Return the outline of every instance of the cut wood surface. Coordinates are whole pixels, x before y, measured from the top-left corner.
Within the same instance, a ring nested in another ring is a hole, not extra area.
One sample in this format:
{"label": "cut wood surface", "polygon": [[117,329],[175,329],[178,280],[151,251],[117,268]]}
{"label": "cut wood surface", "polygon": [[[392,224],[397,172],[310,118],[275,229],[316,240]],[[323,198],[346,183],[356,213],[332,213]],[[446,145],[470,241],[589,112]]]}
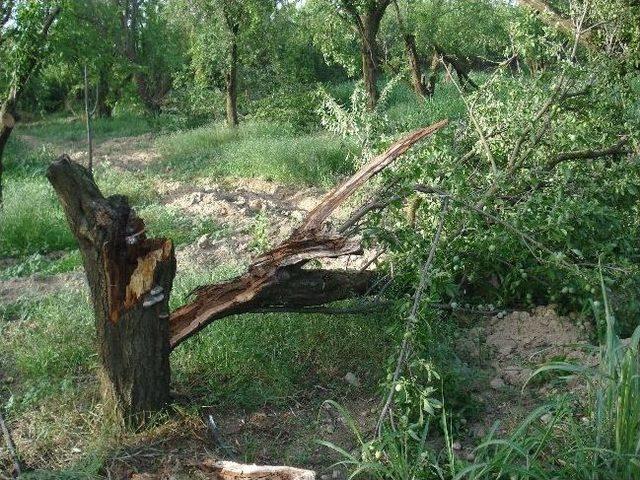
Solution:
{"label": "cut wood surface", "polygon": [[331,231],[326,225],[326,219],[361,186],[403,154],[418,141],[435,133],[447,124],[447,120],[443,120],[430,126],[416,130],[393,144],[382,154],[372,159],[355,174],[325,196],[318,206],[313,209],[291,236],[279,245],[256,259],[245,274],[225,283],[200,287],[195,293],[195,300],[173,312],[170,319],[170,344],[172,349],[215,320],[231,315],[265,308],[284,307],[305,307],[363,295],[371,290],[375,277],[372,272],[320,270],[308,270],[301,268],[310,260],[362,253],[360,242]]}

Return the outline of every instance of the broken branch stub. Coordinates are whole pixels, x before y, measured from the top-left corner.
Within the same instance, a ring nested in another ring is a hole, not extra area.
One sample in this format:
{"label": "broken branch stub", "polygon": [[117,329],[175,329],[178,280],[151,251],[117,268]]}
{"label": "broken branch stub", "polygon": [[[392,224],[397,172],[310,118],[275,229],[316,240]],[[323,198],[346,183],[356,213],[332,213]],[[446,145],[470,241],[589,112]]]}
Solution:
{"label": "broken branch stub", "polygon": [[93,302],[101,369],[103,395],[115,408],[118,418],[132,425],[144,419],[144,413],[162,408],[168,402],[169,384],[168,302],[175,273],[175,261],[173,245],[169,239],[147,239],[144,223],[129,205],[126,198],[121,196],[103,197],[87,169],[69,160],[69,156],[62,156],[48,168],[47,176],[57,193],[72,231],[78,241]]}
{"label": "broken branch stub", "polygon": [[382,154],[375,157],[351,177],[326,195],[287,240],[256,259],[245,274],[223,284],[205,286],[198,288],[194,301],[173,311],[170,321],[170,346],[174,348],[212,322],[225,316],[268,308],[290,306],[300,307],[318,305],[332,301],[364,295],[371,291],[375,276],[370,272],[340,272],[328,270],[306,270],[301,268],[311,259],[332,258],[350,254],[362,254],[360,242],[327,229],[325,220],[361,186],[389,165],[418,141],[431,135],[445,126],[449,121],[443,120],[430,126],[416,130],[394,143]]}

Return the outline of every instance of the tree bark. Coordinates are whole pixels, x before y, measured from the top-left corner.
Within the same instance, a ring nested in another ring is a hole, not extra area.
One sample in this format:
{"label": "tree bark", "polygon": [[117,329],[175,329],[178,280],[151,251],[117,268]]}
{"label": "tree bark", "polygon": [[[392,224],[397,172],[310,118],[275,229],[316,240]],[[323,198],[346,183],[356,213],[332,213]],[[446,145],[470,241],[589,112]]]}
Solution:
{"label": "tree bark", "polygon": [[164,408],[169,399],[170,371],[169,364],[168,303],[175,271],[175,259],[172,241],[165,239],[146,239],[144,223],[121,195],[104,198],[87,170],[64,156],[48,167],[47,176],[57,193],[72,231],[78,241],[90,289],[94,309],[98,348],[101,367],[101,381],[103,398],[117,419],[130,426],[141,425],[151,412]]}
{"label": "tree bark", "polygon": [[367,95],[367,106],[370,110],[374,109],[377,103],[379,94],[377,86],[378,74],[378,58],[377,33],[380,24],[375,22],[375,18],[371,15],[364,15],[362,18],[362,28],[360,29],[361,45],[361,55],[363,78],[365,88]]}
{"label": "tree bark", "polygon": [[4,192],[3,191],[3,170],[4,172],[3,155],[4,151],[9,139],[15,125],[15,119],[10,113],[6,112],[1,116],[0,143],[0,205],[2,205]]}
{"label": "tree bark", "polygon": [[112,118],[112,107],[108,104],[108,100],[110,88],[108,71],[112,68],[110,67],[109,67],[99,69],[99,74],[97,94],[97,115],[101,118]]}
{"label": "tree bark", "polygon": [[169,354],[171,350],[215,320],[242,313],[267,310],[305,311],[305,307],[371,294],[376,274],[370,271],[339,271],[303,268],[310,260],[362,253],[360,242],[332,229],[326,223],[330,215],[361,186],[389,165],[418,141],[435,133],[446,125],[444,121],[419,129],[392,144],[387,151],[373,159],[355,174],[326,195],[288,239],[255,260],[245,274],[225,283],[200,287],[195,293],[195,299],[169,316],[168,303],[175,270],[175,258],[171,240],[146,238],[144,223],[129,206],[124,196],[104,198],[87,170],[64,156],[50,166],[47,175],[58,195],[73,233],[78,241],[93,301],[102,375],[103,397],[120,419],[129,425],[139,425],[151,412],[162,408],[168,400],[170,379]]}
{"label": "tree bark", "polygon": [[230,65],[226,77],[226,109],[227,123],[229,127],[236,127],[238,124],[237,97],[237,82],[238,54],[236,33],[234,32],[232,36],[230,48]]}
{"label": "tree bark", "polygon": [[223,284],[204,286],[195,291],[195,300],[172,313],[170,321],[170,343],[172,349],[214,321],[232,315],[268,308],[303,307],[323,304],[342,299],[362,296],[371,292],[376,276],[371,272],[361,272],[303,269],[304,265],[313,259],[328,258],[361,253],[361,247],[359,242],[327,229],[325,223],[331,214],[362,185],[389,165],[418,141],[435,133],[447,124],[446,120],[415,131],[391,145],[388,150],[373,159],[355,174],[326,195],[287,240],[255,260],[244,275]]}
{"label": "tree bark", "polygon": [[415,92],[418,96],[424,99],[431,96],[432,94],[424,80],[422,73],[422,69],[420,59],[418,55],[414,34],[408,31],[403,20],[397,0],[393,1],[397,17],[398,25],[404,41],[408,59],[412,85]]}
{"label": "tree bark", "polygon": [[421,65],[415,42],[415,37],[413,34],[407,33],[404,37],[409,63],[412,83],[415,93],[422,98],[426,98],[432,96],[433,92],[430,88],[430,84],[426,84],[423,77]]}

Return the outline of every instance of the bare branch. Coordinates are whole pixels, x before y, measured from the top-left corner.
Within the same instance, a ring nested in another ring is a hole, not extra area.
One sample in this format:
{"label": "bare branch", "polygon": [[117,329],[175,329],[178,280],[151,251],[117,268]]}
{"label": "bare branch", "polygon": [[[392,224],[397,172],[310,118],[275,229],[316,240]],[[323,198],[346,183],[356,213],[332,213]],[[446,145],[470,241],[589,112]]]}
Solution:
{"label": "bare branch", "polygon": [[418,320],[418,311],[424,290],[427,284],[428,275],[435,256],[435,252],[440,239],[443,228],[449,201],[448,197],[443,197],[440,219],[429,252],[427,259],[422,267],[419,284],[414,294],[412,307],[405,326],[405,334],[400,349],[388,394],[378,420],[376,430],[379,437],[382,432],[382,427],[385,419],[391,410],[391,406],[396,389],[395,388],[403,368],[409,356],[411,341],[411,335]]}
{"label": "bare branch", "polygon": [[547,164],[547,170],[551,170],[564,161],[575,160],[583,160],[596,159],[604,157],[622,155],[629,152],[623,148],[629,141],[628,136],[623,136],[620,140],[610,147],[601,149],[589,149],[573,151],[563,152],[559,154],[551,161]]}

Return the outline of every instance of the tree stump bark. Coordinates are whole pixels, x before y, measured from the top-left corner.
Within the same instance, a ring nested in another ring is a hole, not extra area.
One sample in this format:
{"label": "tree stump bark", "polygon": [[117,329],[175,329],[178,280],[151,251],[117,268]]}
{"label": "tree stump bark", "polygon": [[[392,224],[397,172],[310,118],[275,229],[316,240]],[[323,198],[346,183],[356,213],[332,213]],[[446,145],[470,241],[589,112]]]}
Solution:
{"label": "tree stump bark", "polygon": [[169,239],[146,239],[144,222],[135,213],[123,195],[104,198],[87,170],[64,155],[49,167],[46,175],[56,191],[63,206],[69,225],[79,244],[94,306],[103,398],[117,419],[129,426],[138,426],[153,412],[163,408],[168,401],[170,384],[168,302],[176,267],[173,244]]}

